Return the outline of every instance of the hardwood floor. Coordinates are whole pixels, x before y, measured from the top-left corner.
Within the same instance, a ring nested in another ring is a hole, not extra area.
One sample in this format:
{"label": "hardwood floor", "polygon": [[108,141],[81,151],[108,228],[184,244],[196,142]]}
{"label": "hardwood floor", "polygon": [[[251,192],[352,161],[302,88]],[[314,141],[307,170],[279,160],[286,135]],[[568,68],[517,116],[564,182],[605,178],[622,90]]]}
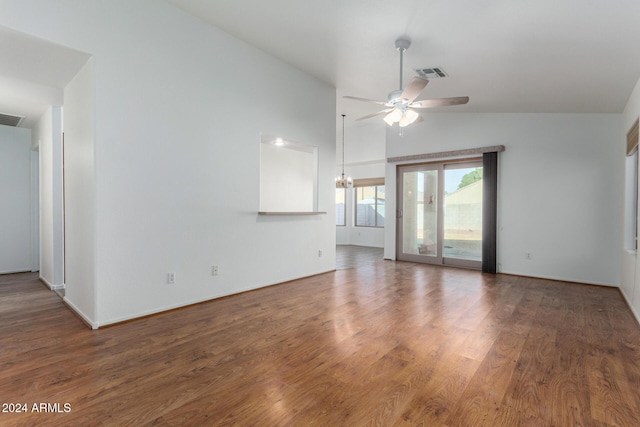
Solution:
{"label": "hardwood floor", "polygon": [[353,245],[336,245],[336,269],[340,270],[359,267],[375,263],[384,259],[384,249],[382,248],[369,247]]}
{"label": "hardwood floor", "polygon": [[[27,413],[0,413],[0,425],[23,426],[161,425],[320,426],[637,426],[640,415],[640,329],[616,289],[502,275],[493,276],[474,271],[381,260],[373,265],[328,273],[206,303],[91,332],[64,306],[61,300],[30,275],[0,280],[0,400],[5,404],[27,403]],[[34,404],[57,412],[33,412]]]}

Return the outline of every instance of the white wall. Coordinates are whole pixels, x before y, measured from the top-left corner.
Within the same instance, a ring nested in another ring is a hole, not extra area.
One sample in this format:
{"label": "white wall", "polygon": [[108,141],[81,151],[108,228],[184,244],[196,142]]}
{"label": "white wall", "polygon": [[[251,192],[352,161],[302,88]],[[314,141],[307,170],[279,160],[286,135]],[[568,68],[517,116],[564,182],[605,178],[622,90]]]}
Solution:
{"label": "white wall", "polygon": [[[72,1],[22,0],[4,2],[0,24],[94,55],[95,101],[90,111],[95,111],[94,150],[84,146],[87,164],[74,181],[79,195],[88,195],[82,202],[77,198],[77,219],[67,218],[67,296],[97,326],[158,311],[335,269],[335,243],[333,177],[335,165],[335,89],[188,15],[159,0]],[[259,217],[259,149],[261,133],[281,135],[319,147],[319,209],[329,214],[303,217]],[[69,144],[68,100],[65,92],[65,149]],[[176,285],[166,284],[167,272],[176,272]],[[74,238],[78,252],[74,256],[69,249]],[[210,275],[213,264],[219,266],[219,276]],[[82,288],[73,286],[76,280],[86,280]],[[300,99],[314,99],[314,103],[299,103]],[[95,152],[94,170],[89,163]]]}
{"label": "white wall", "polygon": [[27,271],[31,271],[32,265],[31,247],[32,243],[31,228],[31,139],[30,130],[26,129],[0,125],[0,274]]}
{"label": "white wall", "polygon": [[96,326],[96,316],[97,286],[96,279],[97,261],[95,257],[96,252],[95,175],[94,121],[94,61],[92,57],[83,68],[64,89],[64,216],[66,271],[65,278],[65,301],[73,307],[88,323]]}
{"label": "white wall", "polygon": [[39,219],[40,255],[40,277],[51,289],[59,289],[64,287],[63,273],[65,264],[63,260],[64,250],[62,166],[62,110],[60,106],[52,106],[41,116],[32,130],[32,146],[37,146],[40,154]]}
{"label": "white wall", "polygon": [[40,278],[51,287],[53,280],[53,235],[52,182],[52,121],[51,108],[48,108],[46,112],[41,116],[36,125],[32,129],[32,146],[37,147],[39,152],[40,185],[39,196],[39,232],[40,252],[39,256],[40,260]]}
{"label": "white wall", "polygon": [[30,201],[30,209],[31,213],[30,217],[31,229],[31,272],[38,272],[40,267],[39,226],[39,153],[37,149],[32,147],[30,154],[31,162],[31,178]]}
{"label": "white wall", "polygon": [[[640,321],[640,285],[638,264],[640,261],[635,251],[630,251],[622,250],[621,275],[621,290],[635,314],[636,318]],[[619,144],[624,152],[626,146],[626,134],[631,127],[640,115],[640,80],[638,80],[622,115],[621,132],[623,136]],[[622,230],[624,221],[621,214],[618,221]],[[621,169],[625,166],[623,158],[620,162]]]}
{"label": "white wall", "polygon": [[[385,124],[381,121],[370,120],[365,122],[347,123],[350,125],[345,127],[345,176],[349,176],[353,179],[374,178],[384,177],[386,160],[385,153]],[[377,247],[384,248],[384,237],[385,233],[383,228],[365,227],[355,227],[354,214],[355,190],[350,188],[347,192],[346,211],[346,226],[336,226],[336,238],[338,244]],[[341,165],[342,130],[341,125],[336,140],[339,141],[337,156],[336,176],[341,174]]]}
{"label": "white wall", "polygon": [[31,253],[31,130],[0,125],[0,200],[2,204],[0,211],[0,274],[24,271],[31,271],[32,262]]}
{"label": "white wall", "polygon": [[[402,138],[397,135],[397,126],[387,133],[387,153],[389,157],[498,145],[504,145],[507,149],[499,156],[498,207],[498,262],[500,271],[520,275],[616,286],[620,284],[620,253],[622,242],[620,225],[623,179],[622,161],[624,154],[620,141],[622,137],[620,115],[544,114],[461,114],[442,113],[426,115],[425,122],[409,127]],[[388,164],[386,176],[389,217],[395,214],[395,164]],[[395,258],[395,221],[388,219],[385,245],[385,257]],[[531,260],[525,259],[525,252],[531,253]]]}

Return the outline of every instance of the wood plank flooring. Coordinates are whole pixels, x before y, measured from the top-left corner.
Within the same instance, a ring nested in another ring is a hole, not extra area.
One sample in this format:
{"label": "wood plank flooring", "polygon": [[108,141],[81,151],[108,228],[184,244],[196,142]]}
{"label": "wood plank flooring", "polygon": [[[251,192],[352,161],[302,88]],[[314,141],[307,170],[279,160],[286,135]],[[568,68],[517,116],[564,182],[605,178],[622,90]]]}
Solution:
{"label": "wood plank flooring", "polygon": [[372,265],[328,273],[206,303],[91,332],[33,274],[0,276],[0,403],[27,404],[27,413],[0,412],[0,426],[146,426],[230,426],[639,426],[640,414],[640,329],[617,289],[598,287],[399,262],[380,261]]}
{"label": "wood plank flooring", "polygon": [[375,263],[382,260],[384,257],[384,248],[369,247],[353,245],[336,245],[336,269],[340,270],[359,267]]}

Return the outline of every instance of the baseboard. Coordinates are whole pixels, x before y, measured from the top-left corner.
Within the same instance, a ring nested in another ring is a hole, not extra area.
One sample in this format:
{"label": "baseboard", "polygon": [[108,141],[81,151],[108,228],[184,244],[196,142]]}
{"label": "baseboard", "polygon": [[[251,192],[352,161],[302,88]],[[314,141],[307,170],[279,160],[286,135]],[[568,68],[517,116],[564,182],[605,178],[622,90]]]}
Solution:
{"label": "baseboard", "polygon": [[31,272],[31,271],[30,267],[29,269],[19,270],[14,270],[0,271],[0,275],[16,274],[21,273],[27,273]]}
{"label": "baseboard", "polygon": [[384,246],[367,245],[363,244],[347,243],[339,243],[341,244],[336,244],[336,246],[353,246],[363,248],[369,248],[384,249]]}
{"label": "baseboard", "polygon": [[98,329],[98,325],[94,322],[87,316],[67,298],[63,296],[63,302],[70,308],[72,312],[78,316],[86,325],[92,329]]}
{"label": "baseboard", "polygon": [[47,279],[42,276],[39,276],[39,280],[42,282],[52,291],[65,289],[65,285],[64,284],[60,285],[54,285],[50,283]]}
{"label": "baseboard", "polygon": [[638,313],[634,308],[633,304],[629,298],[626,294],[623,287],[619,287],[619,290],[624,299],[635,318],[639,325],[640,323],[640,317]]}
{"label": "baseboard", "polygon": [[250,286],[229,292],[206,297],[201,299],[198,299],[146,311],[131,315],[111,319],[101,322],[95,324],[91,323],[94,329],[111,326],[159,314],[170,311],[184,308],[204,303],[218,299],[253,291],[268,287],[286,283],[292,281],[299,280],[335,271],[336,268],[317,272],[306,276],[286,279],[255,286]]}
{"label": "baseboard", "polygon": [[505,271],[498,271],[497,274],[501,274],[542,279],[571,283],[589,285],[602,286],[607,287],[620,288],[619,285],[607,283],[591,281],[579,280],[567,278],[558,277],[554,276],[536,275],[515,272]]}

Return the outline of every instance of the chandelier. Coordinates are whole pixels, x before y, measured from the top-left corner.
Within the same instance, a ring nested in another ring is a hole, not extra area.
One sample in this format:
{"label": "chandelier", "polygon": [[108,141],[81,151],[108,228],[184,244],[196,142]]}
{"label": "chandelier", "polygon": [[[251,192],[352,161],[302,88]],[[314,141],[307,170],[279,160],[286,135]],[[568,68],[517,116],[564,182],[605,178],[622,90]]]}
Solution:
{"label": "chandelier", "polygon": [[351,177],[345,178],[344,167],[344,163],[345,139],[344,135],[345,123],[345,116],[346,115],[342,114],[342,172],[340,176],[336,177],[335,181],[336,185],[336,188],[351,188],[353,184]]}

